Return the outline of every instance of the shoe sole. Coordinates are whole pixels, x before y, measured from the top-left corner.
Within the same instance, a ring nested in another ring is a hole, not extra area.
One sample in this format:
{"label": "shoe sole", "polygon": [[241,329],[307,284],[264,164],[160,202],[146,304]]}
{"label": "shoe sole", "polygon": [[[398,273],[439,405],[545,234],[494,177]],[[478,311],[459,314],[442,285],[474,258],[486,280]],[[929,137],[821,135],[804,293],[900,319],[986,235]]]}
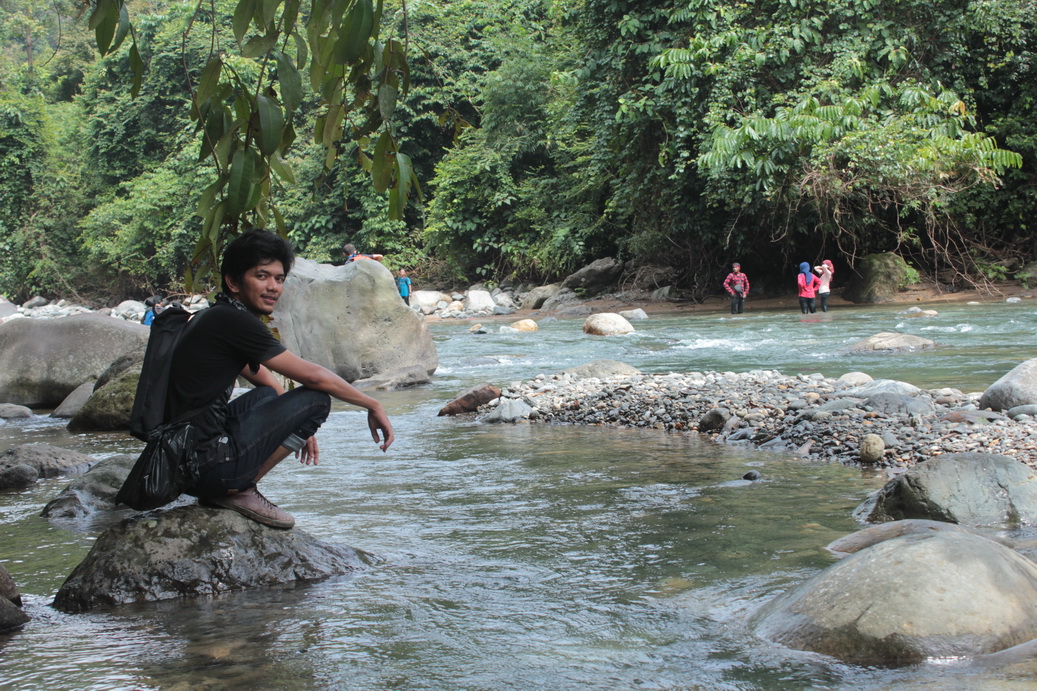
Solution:
{"label": "shoe sole", "polygon": [[266,526],[278,529],[288,530],[294,527],[295,523],[294,518],[290,521],[280,521],[237,505],[225,505],[220,502],[218,498],[211,498],[199,499],[199,504],[208,507],[235,511],[241,515]]}

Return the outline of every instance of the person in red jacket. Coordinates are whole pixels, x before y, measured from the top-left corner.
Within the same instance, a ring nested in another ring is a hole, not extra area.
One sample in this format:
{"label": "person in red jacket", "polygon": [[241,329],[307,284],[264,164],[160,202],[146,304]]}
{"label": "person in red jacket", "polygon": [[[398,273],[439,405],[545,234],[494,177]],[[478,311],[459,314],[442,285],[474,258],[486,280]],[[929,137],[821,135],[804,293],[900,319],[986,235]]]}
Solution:
{"label": "person in red jacket", "polygon": [[746,275],[741,272],[740,264],[736,262],[732,264],[732,272],[729,273],[723,284],[724,289],[728,292],[731,297],[731,314],[742,314],[744,306],[744,299],[748,296],[750,289],[749,281]]}
{"label": "person in red jacket", "polygon": [[803,314],[816,312],[815,303],[816,291],[820,285],[820,279],[811,270],[809,262],[802,262],[799,267],[799,273],[797,277],[798,291],[800,307]]}

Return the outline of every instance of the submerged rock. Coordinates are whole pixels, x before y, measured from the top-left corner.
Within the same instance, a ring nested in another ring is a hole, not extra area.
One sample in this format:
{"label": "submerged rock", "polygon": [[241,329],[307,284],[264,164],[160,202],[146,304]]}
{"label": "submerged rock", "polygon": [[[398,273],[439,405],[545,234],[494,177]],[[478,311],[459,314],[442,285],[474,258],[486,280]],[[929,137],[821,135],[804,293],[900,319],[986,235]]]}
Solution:
{"label": "submerged rock", "polygon": [[886,540],[848,557],[766,606],[753,620],[754,631],[761,637],[797,649],[814,651],[856,664],[879,665],[913,664],[933,659],[980,655],[996,652],[1037,638],[1037,565],[1009,548],[977,535],[952,532],[930,532]]}
{"label": "submerged rock", "polygon": [[888,332],[882,332],[865,339],[847,348],[845,352],[852,353],[870,352],[875,351],[908,352],[934,348],[935,344],[932,340],[913,335]]}
{"label": "submerged rock", "polygon": [[203,595],[316,579],[353,572],[370,563],[370,555],[349,547],[331,545],[318,540],[301,530],[278,530],[264,526],[230,511],[190,505],[163,511],[139,514],[125,520],[102,533],[87,556],[73,571],[59,590],[53,604],[58,610],[74,613],[95,608]]}
{"label": "submerged rock", "polygon": [[956,524],[923,519],[904,519],[870,526],[833,541],[826,546],[826,550],[838,558],[845,557],[884,541],[907,535],[949,531],[954,532],[972,532]]}
{"label": "submerged rock", "polygon": [[919,464],[887,483],[884,487],[858,507],[854,514],[859,518],[871,522],[916,518],[972,525],[991,525],[1007,527],[1037,523],[1037,472],[1017,460],[1002,455],[978,453],[944,454]]}

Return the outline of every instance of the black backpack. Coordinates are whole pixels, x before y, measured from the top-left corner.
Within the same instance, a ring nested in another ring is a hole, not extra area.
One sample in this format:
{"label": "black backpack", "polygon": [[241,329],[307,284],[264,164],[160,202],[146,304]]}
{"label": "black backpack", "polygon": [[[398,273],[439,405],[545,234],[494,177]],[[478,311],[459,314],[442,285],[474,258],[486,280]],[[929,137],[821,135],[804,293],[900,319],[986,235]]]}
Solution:
{"label": "black backpack", "polygon": [[177,346],[188,329],[192,314],[179,306],[171,306],[157,315],[152,326],[130,419],[130,433],[147,443],[116,497],[116,503],[122,503],[138,510],[153,509],[175,500],[198,474],[195,452],[197,444],[197,428],[189,421],[205,407],[190,411],[166,422],[166,407],[172,356]]}
{"label": "black backpack", "polygon": [[158,314],[153,321],[130,418],[130,434],[143,441],[149,441],[151,433],[165,422],[165,410],[172,356],[186,330],[192,313],[177,305],[172,305]]}

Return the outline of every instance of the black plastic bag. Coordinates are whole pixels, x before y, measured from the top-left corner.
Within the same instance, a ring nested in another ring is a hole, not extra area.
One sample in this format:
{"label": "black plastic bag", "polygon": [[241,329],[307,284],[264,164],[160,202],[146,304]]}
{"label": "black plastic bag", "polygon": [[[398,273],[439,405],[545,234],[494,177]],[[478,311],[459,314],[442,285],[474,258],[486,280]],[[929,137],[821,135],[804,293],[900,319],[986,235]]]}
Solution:
{"label": "black plastic bag", "polygon": [[196,465],[193,458],[197,444],[197,428],[188,422],[182,422],[158,428],[137,460],[116,497],[116,501],[139,511],[148,510],[165,505],[179,497],[187,486],[190,480],[188,469]]}

